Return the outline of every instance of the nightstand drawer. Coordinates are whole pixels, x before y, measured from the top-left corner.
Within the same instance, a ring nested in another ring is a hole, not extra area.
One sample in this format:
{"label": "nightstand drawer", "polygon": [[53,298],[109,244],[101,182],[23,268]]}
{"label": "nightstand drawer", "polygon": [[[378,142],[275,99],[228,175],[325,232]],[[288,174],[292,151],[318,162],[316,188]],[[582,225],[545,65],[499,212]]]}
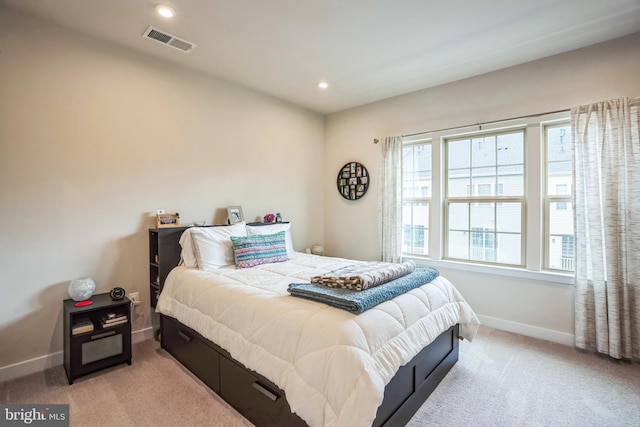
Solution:
{"label": "nightstand drawer", "polygon": [[130,323],[125,324],[125,325],[102,329],[91,333],[87,333],[76,337],[71,349],[72,353],[71,358],[77,361],[78,365],[76,375],[82,375],[102,368],[102,366],[109,366],[119,363],[129,361],[131,352],[130,345],[130,340],[126,340],[130,333]]}

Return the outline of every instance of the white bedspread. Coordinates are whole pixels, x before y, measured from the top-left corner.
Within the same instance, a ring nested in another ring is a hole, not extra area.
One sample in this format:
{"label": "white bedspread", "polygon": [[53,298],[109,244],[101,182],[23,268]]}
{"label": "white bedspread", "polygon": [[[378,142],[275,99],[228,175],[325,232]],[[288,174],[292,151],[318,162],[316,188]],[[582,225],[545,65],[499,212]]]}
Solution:
{"label": "white bedspread", "polygon": [[250,369],[258,372],[285,391],[287,400],[293,410],[311,426],[369,426],[374,420],[378,406],[382,403],[385,386],[398,370],[441,333],[460,322],[460,335],[472,341],[479,323],[473,311],[450,282],[442,277],[357,315],[319,303],[289,296],[286,289],[290,282],[308,282],[310,278],[356,262],[349,260],[294,253],[287,262],[263,265],[247,269],[223,268],[212,273],[178,266],[169,274],[157,304],[157,312],[173,317],[224,348],[238,361]]}

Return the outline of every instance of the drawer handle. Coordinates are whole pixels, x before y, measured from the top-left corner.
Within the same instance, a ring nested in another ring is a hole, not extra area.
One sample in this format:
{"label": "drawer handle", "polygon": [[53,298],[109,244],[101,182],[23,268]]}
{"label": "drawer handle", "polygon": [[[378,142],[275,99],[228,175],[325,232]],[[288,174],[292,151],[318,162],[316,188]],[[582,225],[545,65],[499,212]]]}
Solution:
{"label": "drawer handle", "polygon": [[187,342],[189,342],[193,339],[185,333],[181,331],[178,331],[178,335]]}
{"label": "drawer handle", "polygon": [[111,331],[104,333],[99,334],[92,336],[91,335],[91,340],[94,340],[104,338],[116,334],[116,332],[115,330],[111,330]]}
{"label": "drawer handle", "polygon": [[279,396],[257,382],[252,383],[252,387],[264,395],[271,400],[275,402],[278,398]]}

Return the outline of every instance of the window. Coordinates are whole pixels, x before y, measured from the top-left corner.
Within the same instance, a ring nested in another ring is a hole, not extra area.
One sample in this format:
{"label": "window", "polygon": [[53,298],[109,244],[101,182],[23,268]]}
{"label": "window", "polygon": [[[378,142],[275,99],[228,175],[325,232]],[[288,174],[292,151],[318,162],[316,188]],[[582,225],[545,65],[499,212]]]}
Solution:
{"label": "window", "polygon": [[[446,154],[444,211],[446,220],[444,258],[449,259],[520,266],[524,265],[523,237],[524,233],[523,209],[524,203],[524,139],[525,135],[524,128],[501,132],[479,134],[444,140]],[[468,189],[476,187],[478,191],[476,196]]]}
{"label": "window", "polygon": [[429,140],[416,141],[403,147],[402,180],[403,184],[402,207],[402,221],[403,237],[402,252],[406,254],[421,255],[429,255],[429,216],[432,182],[432,159],[431,144]]}
{"label": "window", "polygon": [[568,121],[544,126],[546,176],[545,213],[545,235],[546,247],[545,268],[555,270],[574,271],[574,238],[572,200],[572,184],[573,162],[571,151],[571,129]]}
{"label": "window", "polygon": [[516,268],[533,272],[573,272],[575,264],[575,245],[573,227],[573,205],[571,131],[567,112],[556,112],[511,121],[507,127],[502,124],[489,125],[478,131],[454,134],[449,129],[404,139],[402,172],[403,188],[402,212],[403,256],[429,257],[434,260],[449,260],[465,263]]}

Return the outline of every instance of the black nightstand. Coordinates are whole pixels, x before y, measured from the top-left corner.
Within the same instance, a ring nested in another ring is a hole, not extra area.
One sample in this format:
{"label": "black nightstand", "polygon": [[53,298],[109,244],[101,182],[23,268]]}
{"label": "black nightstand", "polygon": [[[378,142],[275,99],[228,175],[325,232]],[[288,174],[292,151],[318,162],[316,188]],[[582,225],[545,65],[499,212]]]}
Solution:
{"label": "black nightstand", "polygon": [[131,307],[129,298],[113,301],[106,293],[93,295],[91,299],[92,305],[79,307],[75,306],[76,301],[70,299],[64,300],[64,366],[70,384],[80,376],[122,363],[126,362],[131,365],[132,354],[131,349]]}

